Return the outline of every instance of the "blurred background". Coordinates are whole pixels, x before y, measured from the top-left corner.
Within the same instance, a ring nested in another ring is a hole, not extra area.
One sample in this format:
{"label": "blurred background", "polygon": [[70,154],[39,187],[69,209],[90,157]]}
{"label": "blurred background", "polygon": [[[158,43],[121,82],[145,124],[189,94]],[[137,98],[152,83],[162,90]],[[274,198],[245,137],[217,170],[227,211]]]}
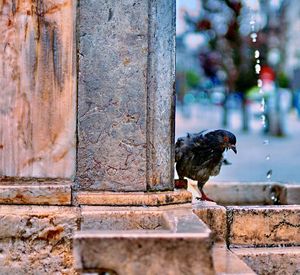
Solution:
{"label": "blurred background", "polygon": [[238,155],[228,152],[226,156],[231,165],[223,166],[219,175],[212,181],[277,181],[293,183],[300,183],[300,18],[300,0],[177,0],[176,55],[176,91],[177,95],[176,118],[176,137],[206,129],[228,129],[237,136]]}

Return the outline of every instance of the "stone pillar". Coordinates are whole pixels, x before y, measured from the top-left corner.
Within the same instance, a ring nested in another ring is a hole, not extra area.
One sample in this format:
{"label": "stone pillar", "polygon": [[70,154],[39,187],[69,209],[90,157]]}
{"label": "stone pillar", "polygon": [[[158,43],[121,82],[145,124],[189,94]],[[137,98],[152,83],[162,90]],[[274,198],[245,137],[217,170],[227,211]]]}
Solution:
{"label": "stone pillar", "polygon": [[0,1],[0,147],[0,203],[19,204],[71,204],[71,184],[75,177],[76,163],[76,71],[75,30],[76,0],[53,0],[49,1],[35,0],[25,0],[23,1]]}
{"label": "stone pillar", "polygon": [[79,4],[78,23],[77,27],[78,37],[78,122],[77,183],[80,190],[91,191],[140,191],[173,190],[173,180],[174,107],[175,55],[175,0],[125,0],[117,1],[95,0],[81,0]]}

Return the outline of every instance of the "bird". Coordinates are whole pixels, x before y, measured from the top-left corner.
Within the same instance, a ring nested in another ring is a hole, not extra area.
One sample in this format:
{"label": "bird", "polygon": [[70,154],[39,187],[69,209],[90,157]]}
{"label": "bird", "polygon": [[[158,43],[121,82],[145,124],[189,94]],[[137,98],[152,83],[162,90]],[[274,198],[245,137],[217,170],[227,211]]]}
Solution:
{"label": "bird", "polygon": [[192,134],[188,133],[186,137],[179,137],[175,144],[175,156],[176,170],[179,178],[178,183],[186,181],[184,178],[186,177],[197,181],[197,186],[202,197],[197,197],[197,199],[208,201],[213,201],[203,192],[203,187],[210,177],[211,176],[215,176],[219,174],[222,164],[224,164],[223,152],[231,149],[237,155],[236,142],[236,138],[234,134],[226,130],[219,129],[217,130],[206,130]]}

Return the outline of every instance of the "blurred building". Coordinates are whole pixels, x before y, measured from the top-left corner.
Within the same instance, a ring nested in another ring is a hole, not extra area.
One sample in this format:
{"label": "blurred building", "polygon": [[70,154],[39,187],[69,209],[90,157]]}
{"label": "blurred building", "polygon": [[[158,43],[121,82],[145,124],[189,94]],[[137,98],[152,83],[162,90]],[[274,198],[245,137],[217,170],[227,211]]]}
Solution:
{"label": "blurred building", "polygon": [[287,32],[286,30],[285,50],[286,48],[285,55],[286,55],[285,60],[284,68],[288,75],[293,76],[294,70],[300,66],[300,38],[299,34],[300,28],[300,0],[289,0],[286,9],[286,26]]}

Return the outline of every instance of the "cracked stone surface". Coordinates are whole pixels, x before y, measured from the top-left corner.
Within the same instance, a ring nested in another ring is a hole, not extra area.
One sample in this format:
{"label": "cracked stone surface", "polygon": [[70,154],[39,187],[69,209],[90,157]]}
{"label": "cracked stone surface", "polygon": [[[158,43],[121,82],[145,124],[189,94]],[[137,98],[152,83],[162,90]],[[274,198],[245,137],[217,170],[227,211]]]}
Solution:
{"label": "cracked stone surface", "polygon": [[293,205],[291,206],[254,206],[228,207],[227,210],[228,211],[227,218],[230,226],[228,240],[231,246],[263,246],[270,245],[268,246],[281,245],[300,245],[300,205]]}
{"label": "cracked stone surface", "polygon": [[276,274],[294,274],[292,275],[300,274],[300,247],[286,247],[284,248],[248,248],[232,249],[233,252],[243,260],[258,274],[272,275]]}
{"label": "cracked stone surface", "polygon": [[[97,1],[81,0],[78,24],[79,38],[78,109],[78,164],[77,183],[81,190],[125,191],[167,190],[173,188],[173,160],[174,96],[173,92],[174,76],[174,1],[152,1],[141,0],[107,1],[101,0]],[[160,24],[155,23],[160,20]]]}
{"label": "cracked stone surface", "polygon": [[72,243],[72,237],[74,232],[78,227],[78,221],[79,213],[76,208],[48,206],[0,206],[0,274],[76,274],[73,268]]}
{"label": "cracked stone surface", "polygon": [[193,204],[193,210],[196,215],[204,222],[206,223],[208,227],[212,230],[214,241],[219,242],[224,242],[226,239],[227,234],[226,213],[226,209],[225,207],[214,204],[207,202],[198,202]]}

